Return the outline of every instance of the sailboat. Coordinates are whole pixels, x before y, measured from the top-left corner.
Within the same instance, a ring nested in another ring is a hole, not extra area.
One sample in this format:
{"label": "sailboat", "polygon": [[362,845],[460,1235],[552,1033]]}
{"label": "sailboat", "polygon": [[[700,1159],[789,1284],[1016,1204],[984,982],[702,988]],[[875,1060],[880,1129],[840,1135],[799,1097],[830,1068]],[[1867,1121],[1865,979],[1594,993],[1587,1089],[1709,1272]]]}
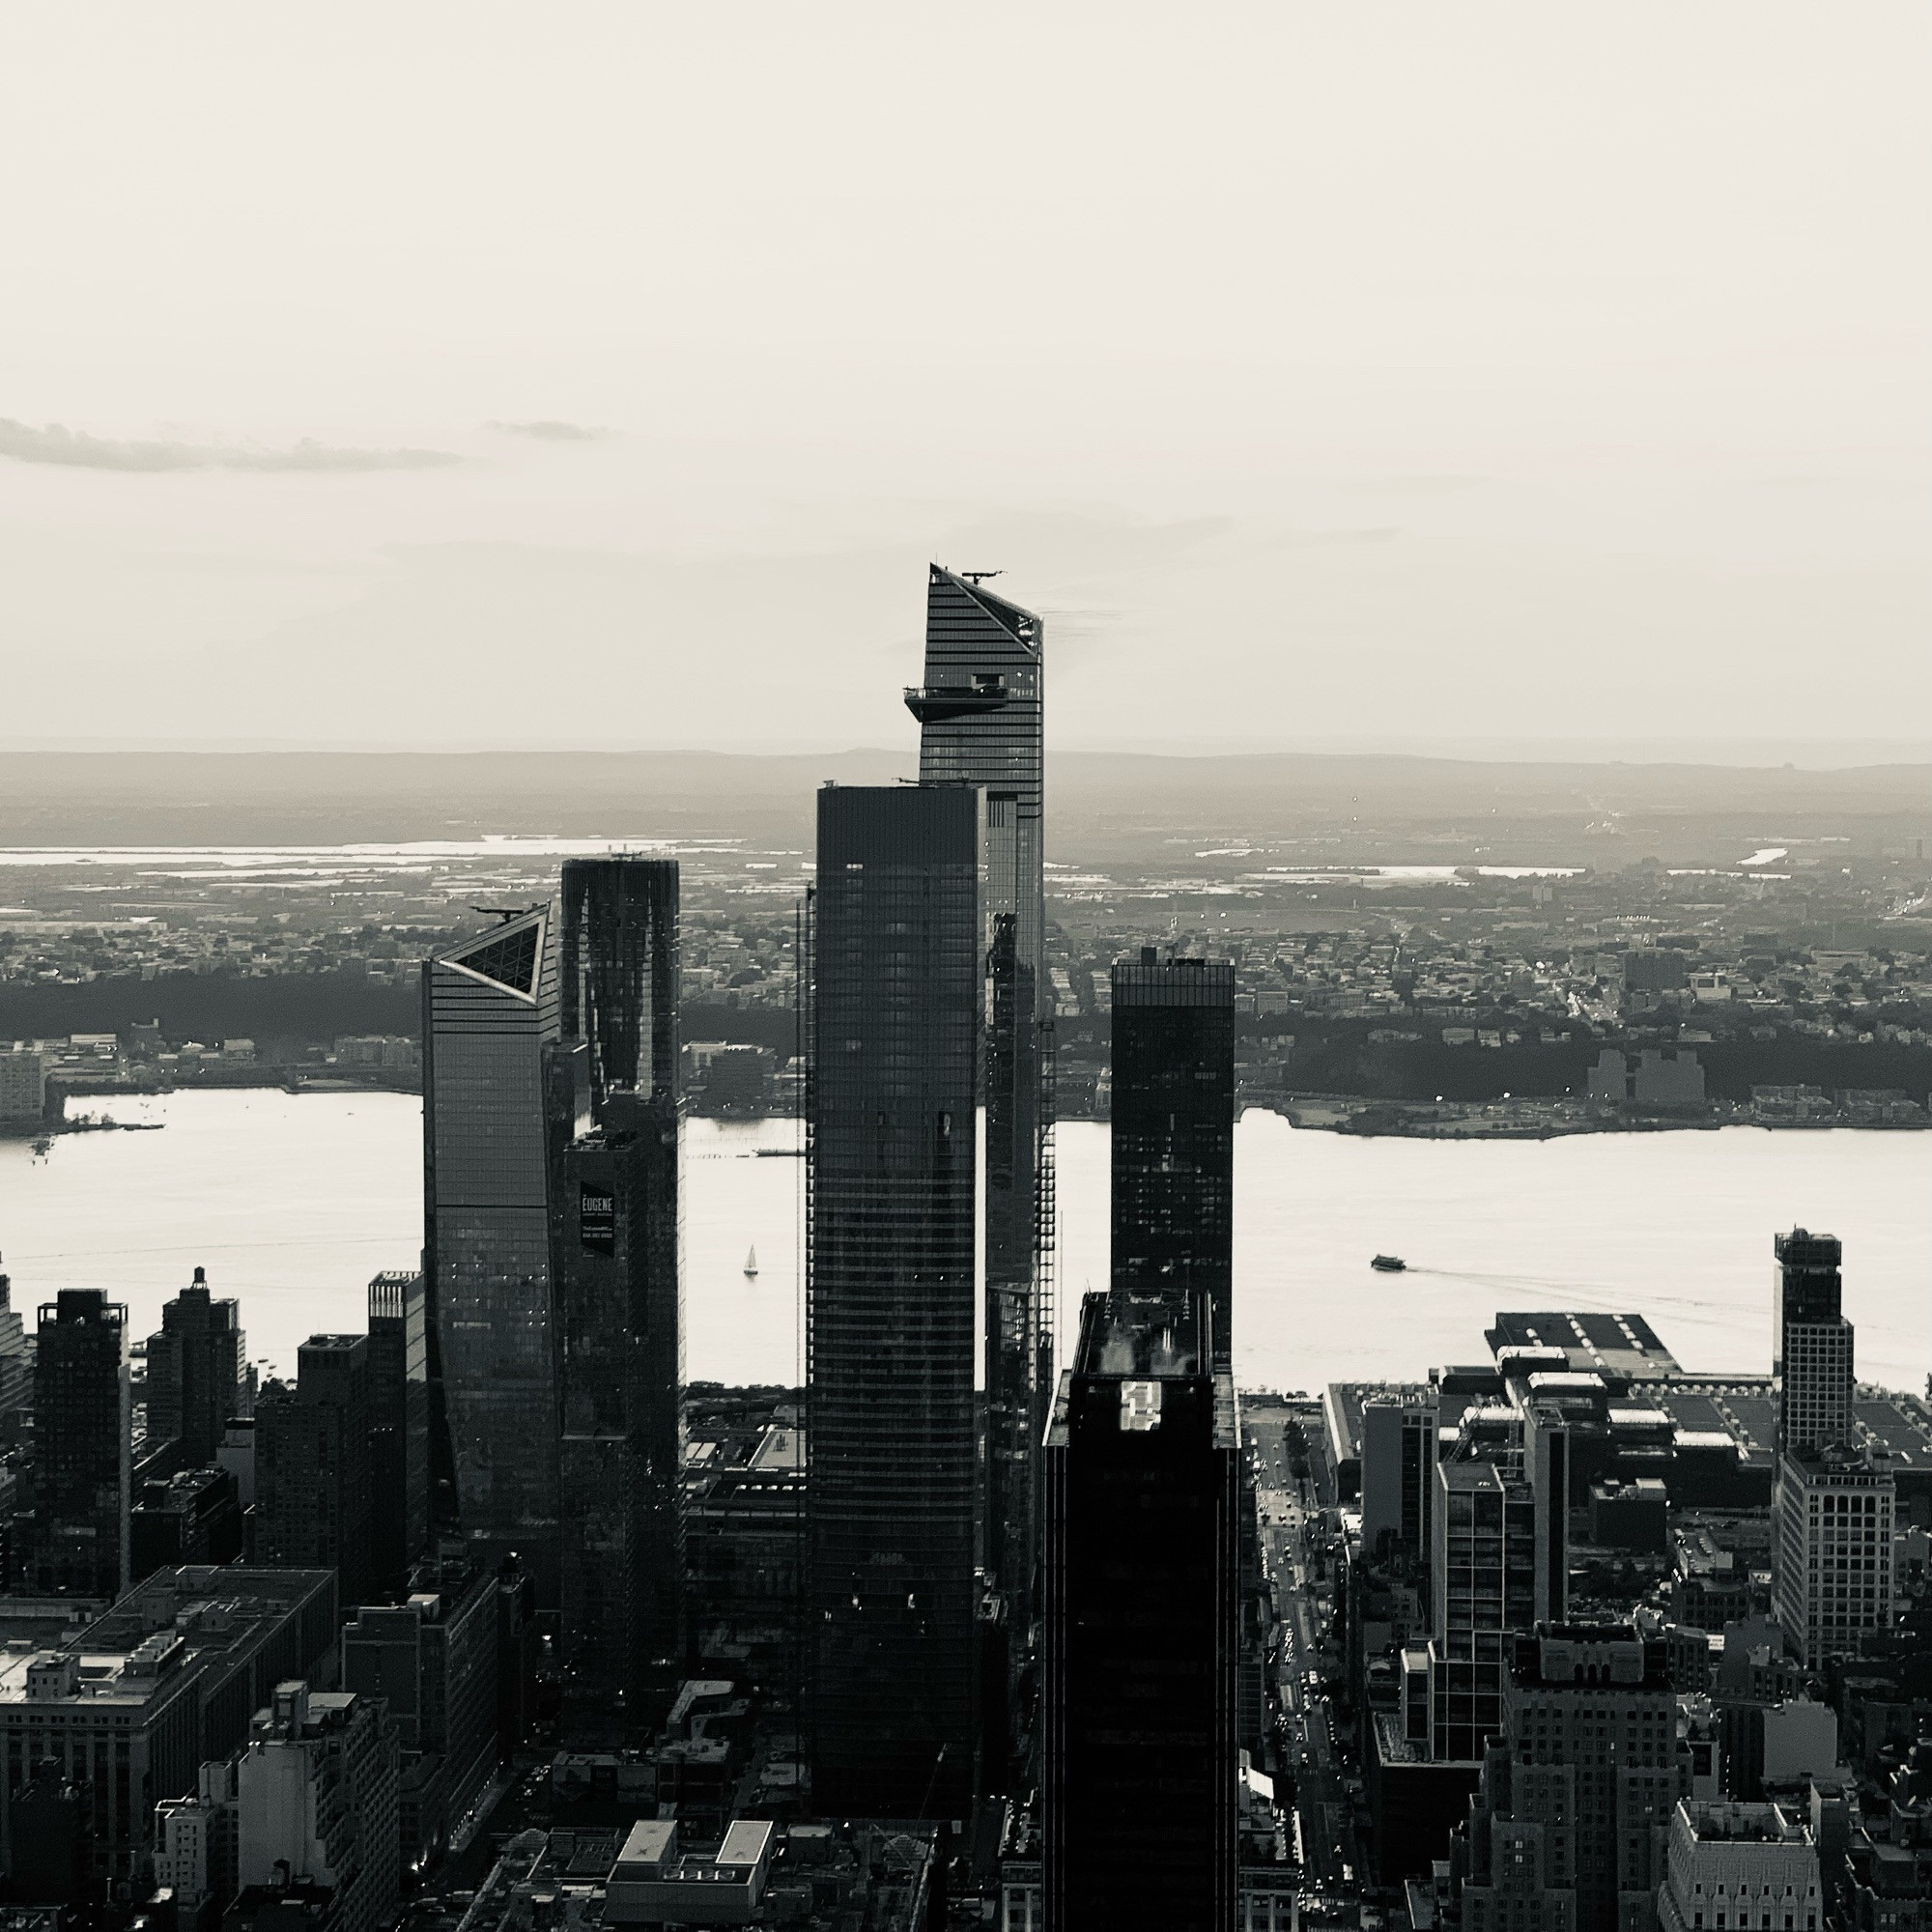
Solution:
{"label": "sailboat", "polygon": [[756,1258],[754,1245],[749,1249],[743,1272],[747,1279],[755,1279],[759,1273]]}

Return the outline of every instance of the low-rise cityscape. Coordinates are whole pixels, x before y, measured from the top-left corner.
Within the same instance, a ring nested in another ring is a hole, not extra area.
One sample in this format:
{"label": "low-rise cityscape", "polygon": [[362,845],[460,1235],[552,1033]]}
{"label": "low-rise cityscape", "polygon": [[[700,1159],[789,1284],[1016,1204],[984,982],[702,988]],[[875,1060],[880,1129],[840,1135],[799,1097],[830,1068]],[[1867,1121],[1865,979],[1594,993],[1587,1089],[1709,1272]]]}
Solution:
{"label": "low-rise cityscape", "polygon": [[[1236,1016],[1240,1103],[1280,1109],[1307,1125],[1408,1133],[1559,1132],[1657,1121],[1922,1126],[1932,1087],[1932,959],[1924,948],[1923,885],[1860,883],[1785,854],[1783,876],[1748,869],[1686,884],[1661,868],[1501,879],[1471,867],[1422,881],[1304,874],[1293,884],[1105,877],[1048,867],[1045,964],[1058,1030],[1058,1104],[1063,1118],[1106,1117],[1110,963],[1148,944],[1232,959],[1241,971]],[[344,1082],[416,1090],[421,1078],[417,983],[423,959],[479,927],[469,900],[540,890],[541,869],[450,866],[454,875],[380,923],[339,924],[342,898],[368,909],[358,892],[219,882],[112,925],[77,923],[57,888],[35,895],[56,912],[0,914],[0,1118],[15,1129],[42,1120],[48,1082],[85,1113],[92,1096],[183,1086]],[[757,1115],[793,1111],[798,987],[792,900],[707,866],[685,927],[686,1097],[701,1113]],[[796,853],[769,863],[791,895],[813,876]],[[248,912],[289,896],[293,908]]]}

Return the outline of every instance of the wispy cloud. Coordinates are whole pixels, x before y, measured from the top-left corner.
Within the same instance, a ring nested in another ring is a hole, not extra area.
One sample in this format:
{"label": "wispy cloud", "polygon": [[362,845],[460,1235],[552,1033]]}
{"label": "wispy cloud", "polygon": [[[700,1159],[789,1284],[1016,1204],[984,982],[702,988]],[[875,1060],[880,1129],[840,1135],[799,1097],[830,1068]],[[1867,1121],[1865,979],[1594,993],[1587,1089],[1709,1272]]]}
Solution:
{"label": "wispy cloud", "polygon": [[608,433],[604,430],[560,420],[534,420],[522,422],[493,422],[488,426],[501,433],[538,440],[560,441],[584,441],[600,440]]}
{"label": "wispy cloud", "polygon": [[369,449],[334,447],[304,439],[288,448],[192,443],[175,440],[127,440],[99,438],[56,424],[36,426],[0,416],[0,455],[23,462],[133,472],[153,472],[218,469],[269,471],[358,471],[442,467],[462,460],[451,452],[412,448]]}

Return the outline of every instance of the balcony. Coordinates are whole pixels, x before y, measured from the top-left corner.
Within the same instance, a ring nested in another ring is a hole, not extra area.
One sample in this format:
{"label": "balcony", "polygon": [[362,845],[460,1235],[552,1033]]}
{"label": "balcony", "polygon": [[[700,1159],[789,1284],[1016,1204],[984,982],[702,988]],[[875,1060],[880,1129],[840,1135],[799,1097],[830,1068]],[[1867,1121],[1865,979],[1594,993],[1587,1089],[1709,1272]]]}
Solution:
{"label": "balcony", "polygon": [[921,724],[995,712],[1006,707],[1012,696],[1002,676],[976,676],[970,685],[946,685],[904,688],[904,702]]}

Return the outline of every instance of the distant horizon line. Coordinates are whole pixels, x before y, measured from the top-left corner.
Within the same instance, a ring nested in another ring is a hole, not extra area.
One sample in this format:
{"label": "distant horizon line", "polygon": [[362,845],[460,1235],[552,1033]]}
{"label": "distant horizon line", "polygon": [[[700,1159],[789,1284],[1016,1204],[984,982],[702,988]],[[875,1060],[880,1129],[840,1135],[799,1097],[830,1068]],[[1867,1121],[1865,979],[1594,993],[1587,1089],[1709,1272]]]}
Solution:
{"label": "distant horizon line", "polygon": [[[1303,741],[1095,739],[1053,746],[1050,756],[1240,760],[1265,757],[1380,758],[1460,764],[1565,764],[1832,770],[1932,765],[1932,738],[1499,738],[1466,741],[1447,750],[1413,738],[1339,738]],[[751,760],[827,757],[917,760],[917,742],[902,747],[775,741],[734,745],[480,738],[440,743],[361,739],[215,738],[193,740],[0,736],[0,753],[43,756],[292,756],[331,757],[556,756],[633,757],[653,755]]]}

